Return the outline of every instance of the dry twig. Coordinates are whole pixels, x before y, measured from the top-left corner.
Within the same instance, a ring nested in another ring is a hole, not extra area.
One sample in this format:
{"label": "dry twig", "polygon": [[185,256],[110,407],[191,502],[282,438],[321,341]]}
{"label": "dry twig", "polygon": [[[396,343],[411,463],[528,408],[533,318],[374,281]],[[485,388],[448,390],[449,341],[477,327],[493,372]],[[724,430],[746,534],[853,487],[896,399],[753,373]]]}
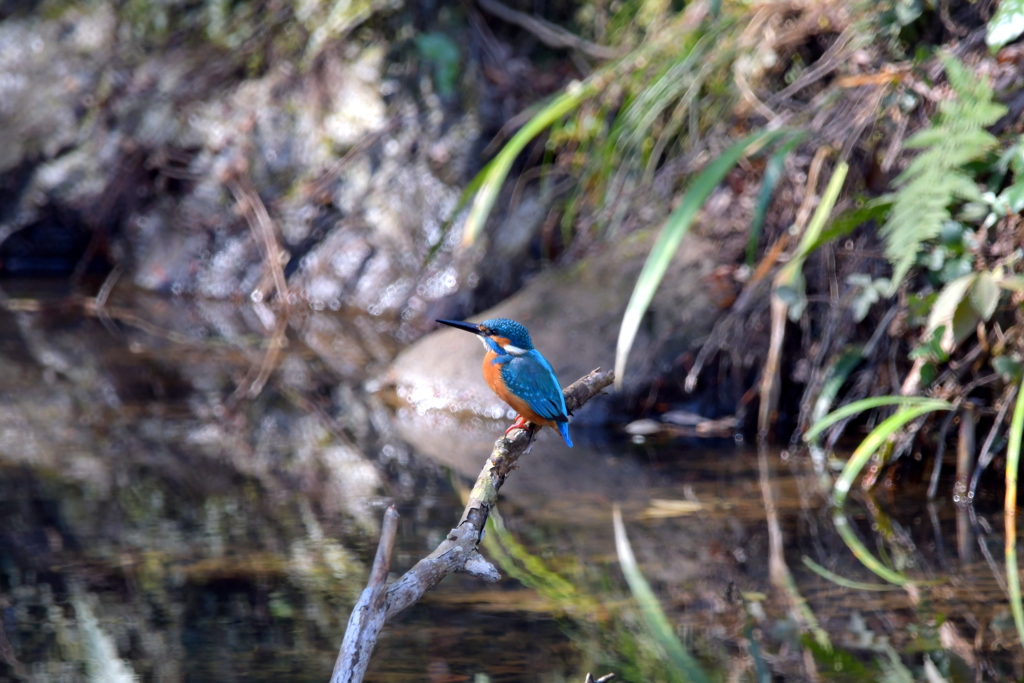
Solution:
{"label": "dry twig", "polygon": [[[785,329],[790,305],[778,295],[777,290],[781,283],[780,277],[786,271],[782,270],[776,275],[770,300],[771,329],[768,355],[765,361],[760,385],[760,401],[758,419],[758,435],[767,439],[774,419],[780,388],[779,376],[782,348],[785,337]],[[825,160],[831,151],[827,146],[821,146],[813,158],[809,171],[804,193],[804,197],[796,216],[792,233],[797,236],[803,233],[818,197],[816,191],[819,175]]]}
{"label": "dry twig", "polygon": [[578,50],[589,57],[602,60],[613,59],[623,55],[622,50],[597,44],[579,37],[559,26],[538,17],[528,15],[508,7],[497,0],[477,0],[477,4],[485,11],[509,23],[517,25],[535,35],[540,41],[553,48],[569,48]]}
{"label": "dry twig", "polygon": [[[243,186],[236,181],[231,181],[229,187],[236,201],[243,212],[260,249],[266,265],[273,280],[278,299],[287,305],[288,299],[288,289],[281,258],[284,251],[279,244],[273,222],[264,204],[256,192]],[[266,292],[261,292],[265,301]]]}
{"label": "dry twig", "polygon": [[[264,261],[274,284],[278,300],[283,304],[284,308],[277,320],[267,349],[259,363],[251,367],[246,377],[239,385],[235,393],[236,399],[245,396],[253,399],[258,396],[280,359],[281,352],[285,345],[285,336],[288,320],[289,293],[282,262],[285,251],[279,244],[273,222],[265,206],[257,193],[244,187],[236,181],[231,181],[229,187],[245,216],[255,239],[260,246]],[[267,299],[267,295],[262,286],[258,288],[261,298],[258,304]]]}

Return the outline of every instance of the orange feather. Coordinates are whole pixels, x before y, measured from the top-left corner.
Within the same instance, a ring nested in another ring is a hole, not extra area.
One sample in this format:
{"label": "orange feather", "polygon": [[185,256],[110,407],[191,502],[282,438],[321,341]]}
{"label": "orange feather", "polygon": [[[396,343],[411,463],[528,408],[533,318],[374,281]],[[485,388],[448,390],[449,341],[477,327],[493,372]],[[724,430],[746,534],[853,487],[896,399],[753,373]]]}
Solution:
{"label": "orange feather", "polygon": [[[501,376],[502,365],[493,363],[498,354],[489,349],[485,354],[482,366],[483,375],[488,385],[497,396],[513,408],[517,413],[530,422],[538,425],[551,427],[557,430],[559,425],[554,421],[540,416],[532,410],[528,403],[508,390]],[[507,345],[509,340],[504,340]]]}

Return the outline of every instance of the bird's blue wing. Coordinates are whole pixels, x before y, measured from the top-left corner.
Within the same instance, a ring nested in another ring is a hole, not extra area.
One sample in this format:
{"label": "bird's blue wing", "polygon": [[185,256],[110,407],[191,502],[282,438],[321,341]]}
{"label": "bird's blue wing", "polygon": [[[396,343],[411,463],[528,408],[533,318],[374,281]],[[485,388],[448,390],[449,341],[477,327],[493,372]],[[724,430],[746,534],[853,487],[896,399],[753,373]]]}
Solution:
{"label": "bird's blue wing", "polygon": [[561,388],[549,363],[534,349],[526,354],[514,357],[502,366],[501,373],[506,385],[511,392],[525,401],[541,417],[561,422],[567,421],[567,411]]}

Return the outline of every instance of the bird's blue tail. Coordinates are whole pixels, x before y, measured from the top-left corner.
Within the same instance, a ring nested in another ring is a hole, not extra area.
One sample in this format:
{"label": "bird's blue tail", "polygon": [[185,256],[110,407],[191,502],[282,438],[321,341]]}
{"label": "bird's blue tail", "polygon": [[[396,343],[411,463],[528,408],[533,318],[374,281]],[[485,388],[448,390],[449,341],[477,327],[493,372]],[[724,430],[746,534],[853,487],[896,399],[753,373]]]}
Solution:
{"label": "bird's blue tail", "polygon": [[569,448],[573,447],[573,443],[570,436],[568,424],[567,422],[558,422],[558,430],[563,439]]}

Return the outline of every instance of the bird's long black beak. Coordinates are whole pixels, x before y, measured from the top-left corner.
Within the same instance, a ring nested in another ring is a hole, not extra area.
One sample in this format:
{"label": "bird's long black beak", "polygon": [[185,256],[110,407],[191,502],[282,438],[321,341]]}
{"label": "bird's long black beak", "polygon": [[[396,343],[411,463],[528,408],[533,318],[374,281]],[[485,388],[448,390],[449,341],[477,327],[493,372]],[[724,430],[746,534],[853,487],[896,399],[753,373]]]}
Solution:
{"label": "bird's long black beak", "polygon": [[478,335],[481,335],[482,333],[476,324],[474,324],[462,321],[456,321],[450,320],[436,319],[436,322]]}

